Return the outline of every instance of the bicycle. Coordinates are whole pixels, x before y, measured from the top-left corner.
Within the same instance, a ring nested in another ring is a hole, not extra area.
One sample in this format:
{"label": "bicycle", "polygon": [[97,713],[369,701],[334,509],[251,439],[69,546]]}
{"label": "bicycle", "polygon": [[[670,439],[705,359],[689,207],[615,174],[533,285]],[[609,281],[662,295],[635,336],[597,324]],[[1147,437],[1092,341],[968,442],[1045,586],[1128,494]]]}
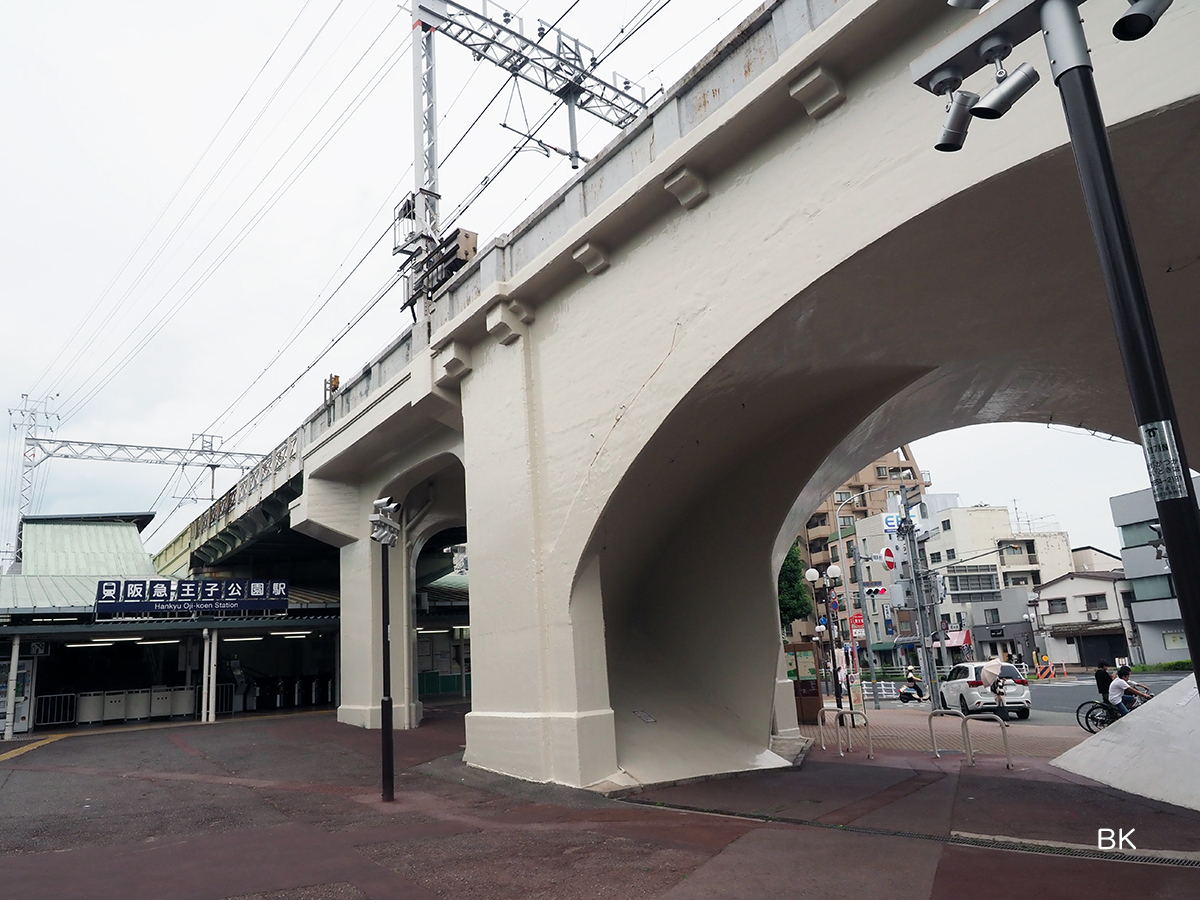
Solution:
{"label": "bicycle", "polygon": [[[1076,710],[1077,721],[1079,721],[1081,712],[1086,708],[1080,723],[1089,733],[1095,733],[1107,727],[1123,716],[1111,703],[1105,701],[1087,701]],[[1154,695],[1148,688],[1143,685],[1131,682],[1131,684],[1148,694],[1147,698],[1143,699],[1137,695],[1133,695],[1132,709],[1135,709],[1152,699]]]}

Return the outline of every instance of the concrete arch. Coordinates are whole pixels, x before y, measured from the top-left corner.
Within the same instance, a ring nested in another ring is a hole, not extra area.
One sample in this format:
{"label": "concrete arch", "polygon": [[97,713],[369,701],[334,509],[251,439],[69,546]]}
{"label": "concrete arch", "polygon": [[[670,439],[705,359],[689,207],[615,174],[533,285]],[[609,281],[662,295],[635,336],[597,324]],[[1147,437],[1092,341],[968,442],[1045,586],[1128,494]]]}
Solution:
{"label": "concrete arch", "polygon": [[[597,567],[599,588],[572,594],[573,615],[595,615],[582,604],[602,604],[610,701],[614,711],[617,765],[640,782],[762,766],[769,730],[778,631],[774,580],[787,547],[813,507],[850,473],[893,447],[935,432],[982,422],[1015,421],[1064,422],[1131,437],[1135,434],[1112,327],[1068,150],[1061,148],[1002,173],[906,222],[825,275],[752,330],[701,379],[652,434],[607,501],[579,568],[578,585]],[[1132,161],[1126,185],[1187,441],[1200,440],[1200,361],[1192,351],[1198,332],[1189,301],[1200,287],[1200,267],[1178,267],[1200,230],[1200,186],[1186,174],[1198,159],[1192,148],[1200,131],[1200,104],[1190,103],[1126,125],[1113,136],[1118,159]],[[947,242],[962,228],[986,228],[993,237],[970,255],[947,253]],[[657,720],[651,729],[631,711],[647,711]],[[846,320],[872,323],[847,334]],[[1160,188],[1164,180],[1176,186],[1168,197]]]}

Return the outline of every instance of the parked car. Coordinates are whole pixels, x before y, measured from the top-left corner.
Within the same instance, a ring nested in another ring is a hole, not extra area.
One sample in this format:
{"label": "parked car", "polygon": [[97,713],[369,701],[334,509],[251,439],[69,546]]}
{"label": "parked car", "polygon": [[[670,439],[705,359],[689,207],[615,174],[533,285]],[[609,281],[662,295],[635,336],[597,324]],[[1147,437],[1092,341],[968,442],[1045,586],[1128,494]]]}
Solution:
{"label": "parked car", "polygon": [[[963,714],[978,712],[998,713],[998,697],[982,681],[980,671],[985,663],[974,662],[955,665],[939,685],[941,702],[944,709],[958,708]],[[1031,709],[1031,694],[1026,680],[1015,666],[1005,662],[1001,668],[1000,676],[1005,680],[1004,713],[1013,712],[1020,719],[1028,719]]]}

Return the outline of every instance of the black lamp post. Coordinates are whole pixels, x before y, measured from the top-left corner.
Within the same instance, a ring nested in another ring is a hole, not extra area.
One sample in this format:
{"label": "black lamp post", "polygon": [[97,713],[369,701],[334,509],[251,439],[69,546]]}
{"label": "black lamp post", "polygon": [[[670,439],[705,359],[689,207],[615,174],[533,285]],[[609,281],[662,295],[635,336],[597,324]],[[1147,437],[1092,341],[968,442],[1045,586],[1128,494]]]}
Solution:
{"label": "black lamp post", "polygon": [[389,548],[396,544],[402,532],[402,524],[392,517],[399,506],[388,498],[382,498],[374,502],[376,513],[368,518],[372,526],[371,539],[381,545],[382,609],[381,621],[382,639],[382,696],[381,700],[382,800],[389,803],[394,799],[393,701],[391,695],[390,644],[390,603]]}

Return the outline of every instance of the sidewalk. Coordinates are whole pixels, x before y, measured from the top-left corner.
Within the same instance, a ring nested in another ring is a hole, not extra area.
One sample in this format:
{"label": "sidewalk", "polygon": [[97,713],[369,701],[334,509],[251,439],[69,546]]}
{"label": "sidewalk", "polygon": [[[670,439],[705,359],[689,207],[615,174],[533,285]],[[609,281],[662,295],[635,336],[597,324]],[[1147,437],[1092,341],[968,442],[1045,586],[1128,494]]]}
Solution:
{"label": "sidewalk", "polygon": [[[331,713],[63,737],[0,762],[0,870],[5,895],[30,900],[68,897],[131,900],[169,896],[176,900],[389,900],[393,898],[582,898],[702,900],[713,898],[885,896],[892,900],[1014,898],[1017,882],[1063,898],[1089,893],[1183,899],[1200,896],[1200,815],[1093,785],[1050,768],[1042,747],[1026,744],[1013,772],[986,749],[972,769],[958,752],[935,759],[926,749],[880,747],[871,761],[860,744],[846,756],[815,746],[800,768],[658,789],[616,802],[586,791],[520,782],[462,765],[463,707],[432,710],[420,730],[396,733],[396,803],[380,803],[378,785],[379,734],[336,724]],[[1097,827],[1134,828],[1135,862],[1095,850]],[[880,740],[912,743],[918,716],[872,716]]]}

